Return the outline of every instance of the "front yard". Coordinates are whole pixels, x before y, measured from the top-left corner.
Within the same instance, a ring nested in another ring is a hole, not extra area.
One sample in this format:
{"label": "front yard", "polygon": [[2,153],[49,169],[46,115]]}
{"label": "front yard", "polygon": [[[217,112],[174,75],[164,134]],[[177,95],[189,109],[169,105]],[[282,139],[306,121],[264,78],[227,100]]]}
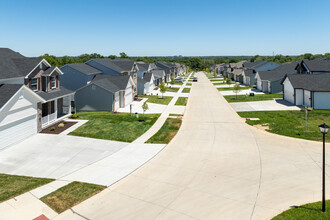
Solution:
{"label": "front yard", "polygon": [[33,189],[43,185],[51,182],[55,180],[53,179],[38,178],[32,177],[14,175],[0,174],[0,202],[2,202],[14,197],[20,195]]}
{"label": "front yard", "polygon": [[73,182],[41,198],[41,200],[58,213],[61,213],[70,208],[91,197],[106,188],[105,186],[79,182]]}
{"label": "front yard", "polygon": [[187,104],[188,98],[186,97],[180,97],[176,100],[178,101],[174,104],[177,105],[186,106]]}
{"label": "front yard", "polygon": [[139,97],[148,98],[147,102],[152,103],[158,104],[167,105],[169,104],[173,97],[165,96],[160,95],[160,97],[158,96],[149,96],[139,95]]}
{"label": "front yard", "polygon": [[184,88],[182,91],[182,93],[190,93],[190,90],[192,89],[188,88]]}
{"label": "front yard", "polygon": [[[229,91],[234,90],[233,87],[224,87],[220,88],[217,88],[218,91]],[[246,86],[242,86],[241,85],[240,90],[245,90],[250,89],[253,87]]]}
{"label": "front yard", "polygon": [[[267,131],[281,135],[304,139],[319,141],[322,141],[322,136],[318,127],[320,125],[323,123],[330,124],[330,110],[315,110],[308,113],[308,123],[307,136],[305,133],[305,111],[272,111],[250,112],[238,112],[239,115],[244,118],[258,118],[261,120],[247,120],[246,123],[250,125],[265,126]],[[326,141],[330,143],[330,133],[326,137]]]}
{"label": "front yard", "polygon": [[174,137],[177,133],[181,125],[182,121],[181,119],[169,118],[167,118],[167,119],[159,131],[146,142],[146,143],[163,144],[168,144]]}
{"label": "front yard", "polygon": [[138,118],[132,116],[128,113],[122,113],[100,112],[86,112],[84,113],[78,113],[79,118],[89,120],[88,122],[80,127],[74,131],[70,133],[70,135],[86,137],[119,141],[127,142],[131,142],[138,138],[150,128],[155,122],[158,118],[160,114],[147,114],[143,117],[141,113]]}
{"label": "front yard", "polygon": [[179,88],[171,87],[167,87],[167,92],[178,92]]}
{"label": "front yard", "polygon": [[229,95],[223,97],[229,102],[245,102],[258,101],[273,100],[275,98],[281,98],[284,96],[281,94],[256,94],[255,96],[237,95],[237,98],[236,95]]}

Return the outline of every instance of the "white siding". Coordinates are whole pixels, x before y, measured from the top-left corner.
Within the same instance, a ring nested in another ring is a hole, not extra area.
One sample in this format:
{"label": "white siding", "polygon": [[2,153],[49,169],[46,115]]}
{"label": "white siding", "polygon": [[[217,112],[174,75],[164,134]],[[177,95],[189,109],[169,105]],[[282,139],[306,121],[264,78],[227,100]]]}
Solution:
{"label": "white siding", "polygon": [[20,141],[36,133],[37,133],[37,103],[33,99],[33,98],[26,94],[22,92],[17,93],[9,102],[0,113],[0,149]]}
{"label": "white siding", "polygon": [[133,99],[132,92],[132,87],[128,87],[127,89],[126,87],[125,94],[125,106],[126,106],[131,103]]}
{"label": "white siding", "polygon": [[314,92],[314,109],[330,109],[330,92]]}
{"label": "white siding", "polygon": [[119,92],[116,92],[115,95],[115,101],[114,110],[118,110],[120,106],[120,104],[119,100],[120,100],[119,96]]}
{"label": "white siding", "polygon": [[256,78],[257,84],[257,89],[261,91],[262,89],[262,83],[260,78],[258,74],[257,74]]}
{"label": "white siding", "polygon": [[265,92],[270,92],[268,91],[269,85],[268,81],[261,81],[262,83],[262,90],[260,91]]}
{"label": "white siding", "polygon": [[310,96],[311,98],[311,92],[307,90],[304,90],[304,105],[312,106],[311,105],[311,101]]}
{"label": "white siding", "polygon": [[285,100],[293,104],[294,104],[294,90],[292,86],[292,85],[288,79],[287,77],[283,83],[284,89],[284,100]]}
{"label": "white siding", "polygon": [[301,89],[296,89],[296,98],[295,96],[296,101],[296,105],[303,105],[303,90]]}

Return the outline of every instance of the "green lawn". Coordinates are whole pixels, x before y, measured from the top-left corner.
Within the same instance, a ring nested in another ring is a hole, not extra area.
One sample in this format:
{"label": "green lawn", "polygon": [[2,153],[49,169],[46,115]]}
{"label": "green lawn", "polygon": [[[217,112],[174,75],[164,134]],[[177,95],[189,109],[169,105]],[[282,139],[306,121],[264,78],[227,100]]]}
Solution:
{"label": "green lawn", "polygon": [[190,90],[192,89],[188,88],[184,88],[182,91],[182,93],[190,93]]}
{"label": "green lawn", "polygon": [[255,96],[237,95],[237,98],[236,95],[229,95],[223,97],[229,102],[245,102],[256,101],[273,100],[275,98],[281,98],[284,96],[281,94],[256,94]]}
{"label": "green lawn", "polygon": [[176,92],[180,89],[179,88],[171,87],[172,88],[168,87],[167,86],[167,91],[170,92]]}
{"label": "green lawn", "polygon": [[[233,87],[223,87],[221,88],[217,88],[219,92],[220,91],[227,91],[234,90]],[[241,86],[240,89],[240,90],[244,90],[252,88],[252,87],[245,86]]]}
{"label": "green lawn", "polygon": [[[330,110],[315,110],[308,113],[308,131],[306,136],[305,131],[305,111],[275,111],[253,112],[238,112],[239,115],[244,118],[258,118],[261,120],[247,120],[246,123],[250,125],[265,124],[269,126],[269,132],[292,137],[305,139],[318,141],[322,141],[322,136],[319,130],[318,126],[323,123],[330,124]],[[326,141],[330,143],[330,133],[326,137]]]}
{"label": "green lawn", "polygon": [[164,96],[162,97],[161,93],[159,98],[159,96],[140,96],[142,95],[138,96],[141,97],[148,98],[147,102],[152,103],[167,105],[169,104],[173,97]]}
{"label": "green lawn", "polygon": [[60,213],[76,205],[98,193],[107,187],[93,184],[77,182],[73,182],[41,198],[41,200],[58,213]]}
{"label": "green lawn", "polygon": [[[100,112],[87,112],[83,113],[78,113],[79,118],[89,120],[89,121],[74,131],[69,134],[71,135],[80,136],[94,138],[112,140],[127,142],[132,142],[148,130],[154,123],[158,118],[160,114],[145,114],[144,118],[141,113],[137,119],[135,116],[130,116],[129,113],[122,113]],[[145,120],[141,122],[139,120]]]}
{"label": "green lawn", "polygon": [[176,102],[175,105],[177,105],[186,106],[188,99],[187,97],[179,97]]}
{"label": "green lawn", "polygon": [[176,116],[179,117],[184,115],[180,114],[170,113],[169,116]]}
{"label": "green lawn", "polygon": [[182,121],[181,119],[167,118],[167,119],[159,131],[146,142],[146,143],[150,143],[167,144],[170,142],[177,133],[181,125]]}
{"label": "green lawn", "polygon": [[9,199],[22,194],[31,190],[38,187],[51,182],[55,180],[53,179],[37,178],[24,176],[10,175],[4,174],[0,174],[0,202],[2,202]]}
{"label": "green lawn", "polygon": [[318,202],[306,204],[301,206],[293,207],[272,218],[272,220],[326,220],[330,219],[330,200],[326,200],[326,212],[322,213],[322,202]]}
{"label": "green lawn", "polygon": [[192,86],[192,83],[186,83],[187,86]]}
{"label": "green lawn", "polygon": [[178,82],[173,81],[173,82],[168,83],[171,85],[182,85],[184,83]]}

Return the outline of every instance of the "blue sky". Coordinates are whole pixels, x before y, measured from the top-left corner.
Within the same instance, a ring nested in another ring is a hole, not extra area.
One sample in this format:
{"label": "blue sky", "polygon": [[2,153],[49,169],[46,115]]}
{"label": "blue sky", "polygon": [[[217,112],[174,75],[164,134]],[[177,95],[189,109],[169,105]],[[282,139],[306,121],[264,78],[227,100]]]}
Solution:
{"label": "blue sky", "polygon": [[0,0],[0,47],[9,47],[27,56],[36,56],[47,53],[59,56],[66,55],[76,55],[96,52],[104,55],[117,54],[124,51],[130,56],[167,56],[174,55],[195,56],[218,55],[270,55],[274,54],[293,55],[305,53],[323,53],[330,52],[330,0],[324,0],[189,0],[43,0]]}

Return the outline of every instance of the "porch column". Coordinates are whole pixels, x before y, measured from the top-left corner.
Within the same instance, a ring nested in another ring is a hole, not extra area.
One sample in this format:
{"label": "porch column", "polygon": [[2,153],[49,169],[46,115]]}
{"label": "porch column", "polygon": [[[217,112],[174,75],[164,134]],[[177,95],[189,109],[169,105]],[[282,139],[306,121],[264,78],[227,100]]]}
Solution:
{"label": "porch column", "polygon": [[54,113],[56,117],[57,120],[57,105],[58,99],[57,99],[55,100],[54,101]]}
{"label": "porch column", "polygon": [[71,94],[69,97],[69,104],[68,115],[71,115]]}

